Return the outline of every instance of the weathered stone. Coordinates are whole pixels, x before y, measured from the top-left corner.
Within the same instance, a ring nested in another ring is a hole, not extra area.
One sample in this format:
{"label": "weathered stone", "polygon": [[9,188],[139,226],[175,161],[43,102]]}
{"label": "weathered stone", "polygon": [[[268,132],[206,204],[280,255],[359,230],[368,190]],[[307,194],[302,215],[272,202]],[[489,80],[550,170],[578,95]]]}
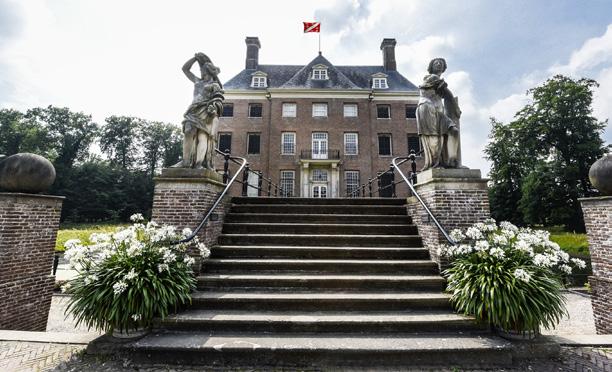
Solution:
{"label": "weathered stone", "polygon": [[163,168],[161,174],[161,178],[189,178],[206,179],[215,182],[222,182],[222,175],[212,170],[206,169],[182,168]]}
{"label": "weathered stone", "polygon": [[45,158],[36,154],[26,153],[21,153],[7,157],[0,162],[0,188],[9,191],[17,192],[36,193],[47,190],[55,180],[56,174],[55,169],[51,162]]}
{"label": "weathered stone", "polygon": [[595,162],[591,167],[589,173],[589,178],[592,184],[604,195],[612,195],[612,154],[607,154]]}

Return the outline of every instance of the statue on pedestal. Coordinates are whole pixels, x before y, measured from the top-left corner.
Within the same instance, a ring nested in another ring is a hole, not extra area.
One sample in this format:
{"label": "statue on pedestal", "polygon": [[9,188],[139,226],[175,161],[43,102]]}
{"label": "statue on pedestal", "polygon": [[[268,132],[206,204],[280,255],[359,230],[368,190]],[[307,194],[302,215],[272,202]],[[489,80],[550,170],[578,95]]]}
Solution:
{"label": "statue on pedestal", "polygon": [[[222,86],[218,76],[220,69],[213,65],[209,57],[202,53],[197,53],[183,65],[182,69],[187,78],[194,83],[194,90],[193,101],[185,113],[182,124],[184,136],[183,143],[183,159],[172,167],[183,168],[204,168],[214,170],[213,161],[219,117],[222,113],[224,100]],[[202,76],[198,77],[189,70],[197,60]]]}
{"label": "statue on pedestal", "polygon": [[447,67],[446,62],[442,57],[431,60],[428,69],[429,74],[424,77],[423,82],[419,87],[420,91],[420,97],[416,113],[418,134],[421,140],[425,162],[423,170],[431,168],[460,168],[459,127],[459,120],[461,113],[456,98],[448,88],[446,82],[440,77]]}

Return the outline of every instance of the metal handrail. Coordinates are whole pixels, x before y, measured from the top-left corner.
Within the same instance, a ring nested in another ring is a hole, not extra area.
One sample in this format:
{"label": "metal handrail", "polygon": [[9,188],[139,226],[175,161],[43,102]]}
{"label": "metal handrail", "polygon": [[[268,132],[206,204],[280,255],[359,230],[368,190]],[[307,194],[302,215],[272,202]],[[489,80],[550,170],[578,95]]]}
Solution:
{"label": "metal handrail", "polygon": [[[431,211],[427,206],[413,186],[412,182],[413,178],[412,176],[410,181],[404,174],[398,166],[408,160],[414,160],[415,154],[411,153],[409,157],[397,157],[392,160],[392,165],[398,172],[410,189],[412,193],[417,199],[423,207],[440,232],[442,233],[445,238],[452,246],[457,244],[449,235],[436,218]],[[401,159],[401,163],[397,161]]]}
{"label": "metal handrail", "polygon": [[[223,190],[217,197],[211,208],[208,211],[194,231],[187,237],[171,244],[175,245],[188,242],[192,240],[196,237],[198,233],[206,223],[209,219],[215,209],[220,203],[223,198],[230,188],[242,170],[247,164],[247,159],[240,157],[231,157],[228,152],[224,153],[217,149],[215,149],[216,152],[225,156],[225,158],[233,161],[240,165],[238,171],[229,180],[226,184]],[[227,169],[225,169],[224,178],[227,173]],[[236,162],[240,159],[241,163]]]}

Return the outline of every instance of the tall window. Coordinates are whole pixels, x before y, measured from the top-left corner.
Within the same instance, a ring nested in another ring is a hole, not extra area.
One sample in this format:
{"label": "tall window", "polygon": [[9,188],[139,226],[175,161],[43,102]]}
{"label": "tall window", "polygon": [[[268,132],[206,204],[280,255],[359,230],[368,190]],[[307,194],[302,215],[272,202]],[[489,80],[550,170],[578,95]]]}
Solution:
{"label": "tall window", "polygon": [[297,106],[296,103],[283,103],[282,106],[282,116],[285,117],[296,117]]}
{"label": "tall window", "polygon": [[328,113],[328,108],[327,103],[313,103],[312,110],[312,116],[315,117],[327,117]]}
{"label": "tall window", "polygon": [[421,151],[420,140],[418,136],[408,135],[408,153],[410,153],[413,149],[416,154],[417,154]]}
{"label": "tall window", "polygon": [[358,133],[345,133],[344,136],[344,151],[345,155],[358,155]]}
{"label": "tall window", "polygon": [[293,132],[283,132],[281,136],[281,154],[286,155],[291,155],[295,154],[295,133]]}
{"label": "tall window", "polygon": [[231,154],[231,142],[232,134],[230,133],[219,133],[218,145],[218,149],[223,152],[226,152],[228,149]]}
{"label": "tall window", "polygon": [[224,103],[223,106],[222,117],[233,117],[233,104],[229,103]]}
{"label": "tall window", "polygon": [[290,197],[294,196],[295,175],[295,171],[289,170],[282,170],[280,173],[280,179],[281,195],[285,197]]}
{"label": "tall window", "polygon": [[344,104],[344,117],[357,117],[358,115],[358,105],[356,104],[351,104]]}
{"label": "tall window", "polygon": [[323,68],[314,68],[313,71],[312,79],[317,80],[327,80],[328,78],[327,69]]}
{"label": "tall window", "polygon": [[251,86],[256,88],[260,88],[267,87],[267,78],[264,76],[253,76],[252,78],[252,82]]}
{"label": "tall window", "polygon": [[377,105],[377,118],[382,119],[388,119],[391,117],[390,112],[391,112],[390,105]]}
{"label": "tall window", "polygon": [[258,118],[262,117],[262,104],[260,103],[252,103],[248,105],[249,111],[249,117],[254,118]]}
{"label": "tall window", "polygon": [[[360,185],[359,175],[359,171],[345,171],[345,176],[346,188],[347,194],[351,195],[350,194],[359,189]],[[358,195],[353,195],[356,196]]]}
{"label": "tall window", "polygon": [[375,89],[387,89],[388,87],[387,82],[387,78],[373,78],[373,83],[372,88]]}
{"label": "tall window", "polygon": [[315,168],[312,172],[312,181],[327,182],[328,178],[328,174],[327,170]]}
{"label": "tall window", "polygon": [[392,154],[392,147],[391,134],[379,134],[378,136],[379,150],[379,155],[384,156],[391,156]]}
{"label": "tall window", "polygon": [[248,135],[247,148],[247,154],[251,154],[253,155],[260,154],[260,134],[258,133],[249,133]]}
{"label": "tall window", "polygon": [[406,105],[406,118],[408,119],[412,119],[416,118],[416,111],[417,107],[413,105]]}

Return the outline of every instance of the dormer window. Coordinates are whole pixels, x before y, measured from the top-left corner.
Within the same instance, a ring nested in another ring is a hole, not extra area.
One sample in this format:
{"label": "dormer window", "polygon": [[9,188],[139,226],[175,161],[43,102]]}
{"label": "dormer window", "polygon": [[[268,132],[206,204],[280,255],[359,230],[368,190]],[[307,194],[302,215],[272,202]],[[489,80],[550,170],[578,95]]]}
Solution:
{"label": "dormer window", "polygon": [[387,79],[387,75],[382,73],[378,73],[373,75],[372,76],[372,89],[388,89]]}
{"label": "dormer window", "polygon": [[264,73],[260,71],[256,72],[252,75],[252,80],[251,87],[258,88],[264,88],[268,86],[267,83],[267,74]]}
{"label": "dormer window", "polygon": [[312,78],[314,80],[328,80],[328,77],[327,66],[320,64],[313,67]]}

